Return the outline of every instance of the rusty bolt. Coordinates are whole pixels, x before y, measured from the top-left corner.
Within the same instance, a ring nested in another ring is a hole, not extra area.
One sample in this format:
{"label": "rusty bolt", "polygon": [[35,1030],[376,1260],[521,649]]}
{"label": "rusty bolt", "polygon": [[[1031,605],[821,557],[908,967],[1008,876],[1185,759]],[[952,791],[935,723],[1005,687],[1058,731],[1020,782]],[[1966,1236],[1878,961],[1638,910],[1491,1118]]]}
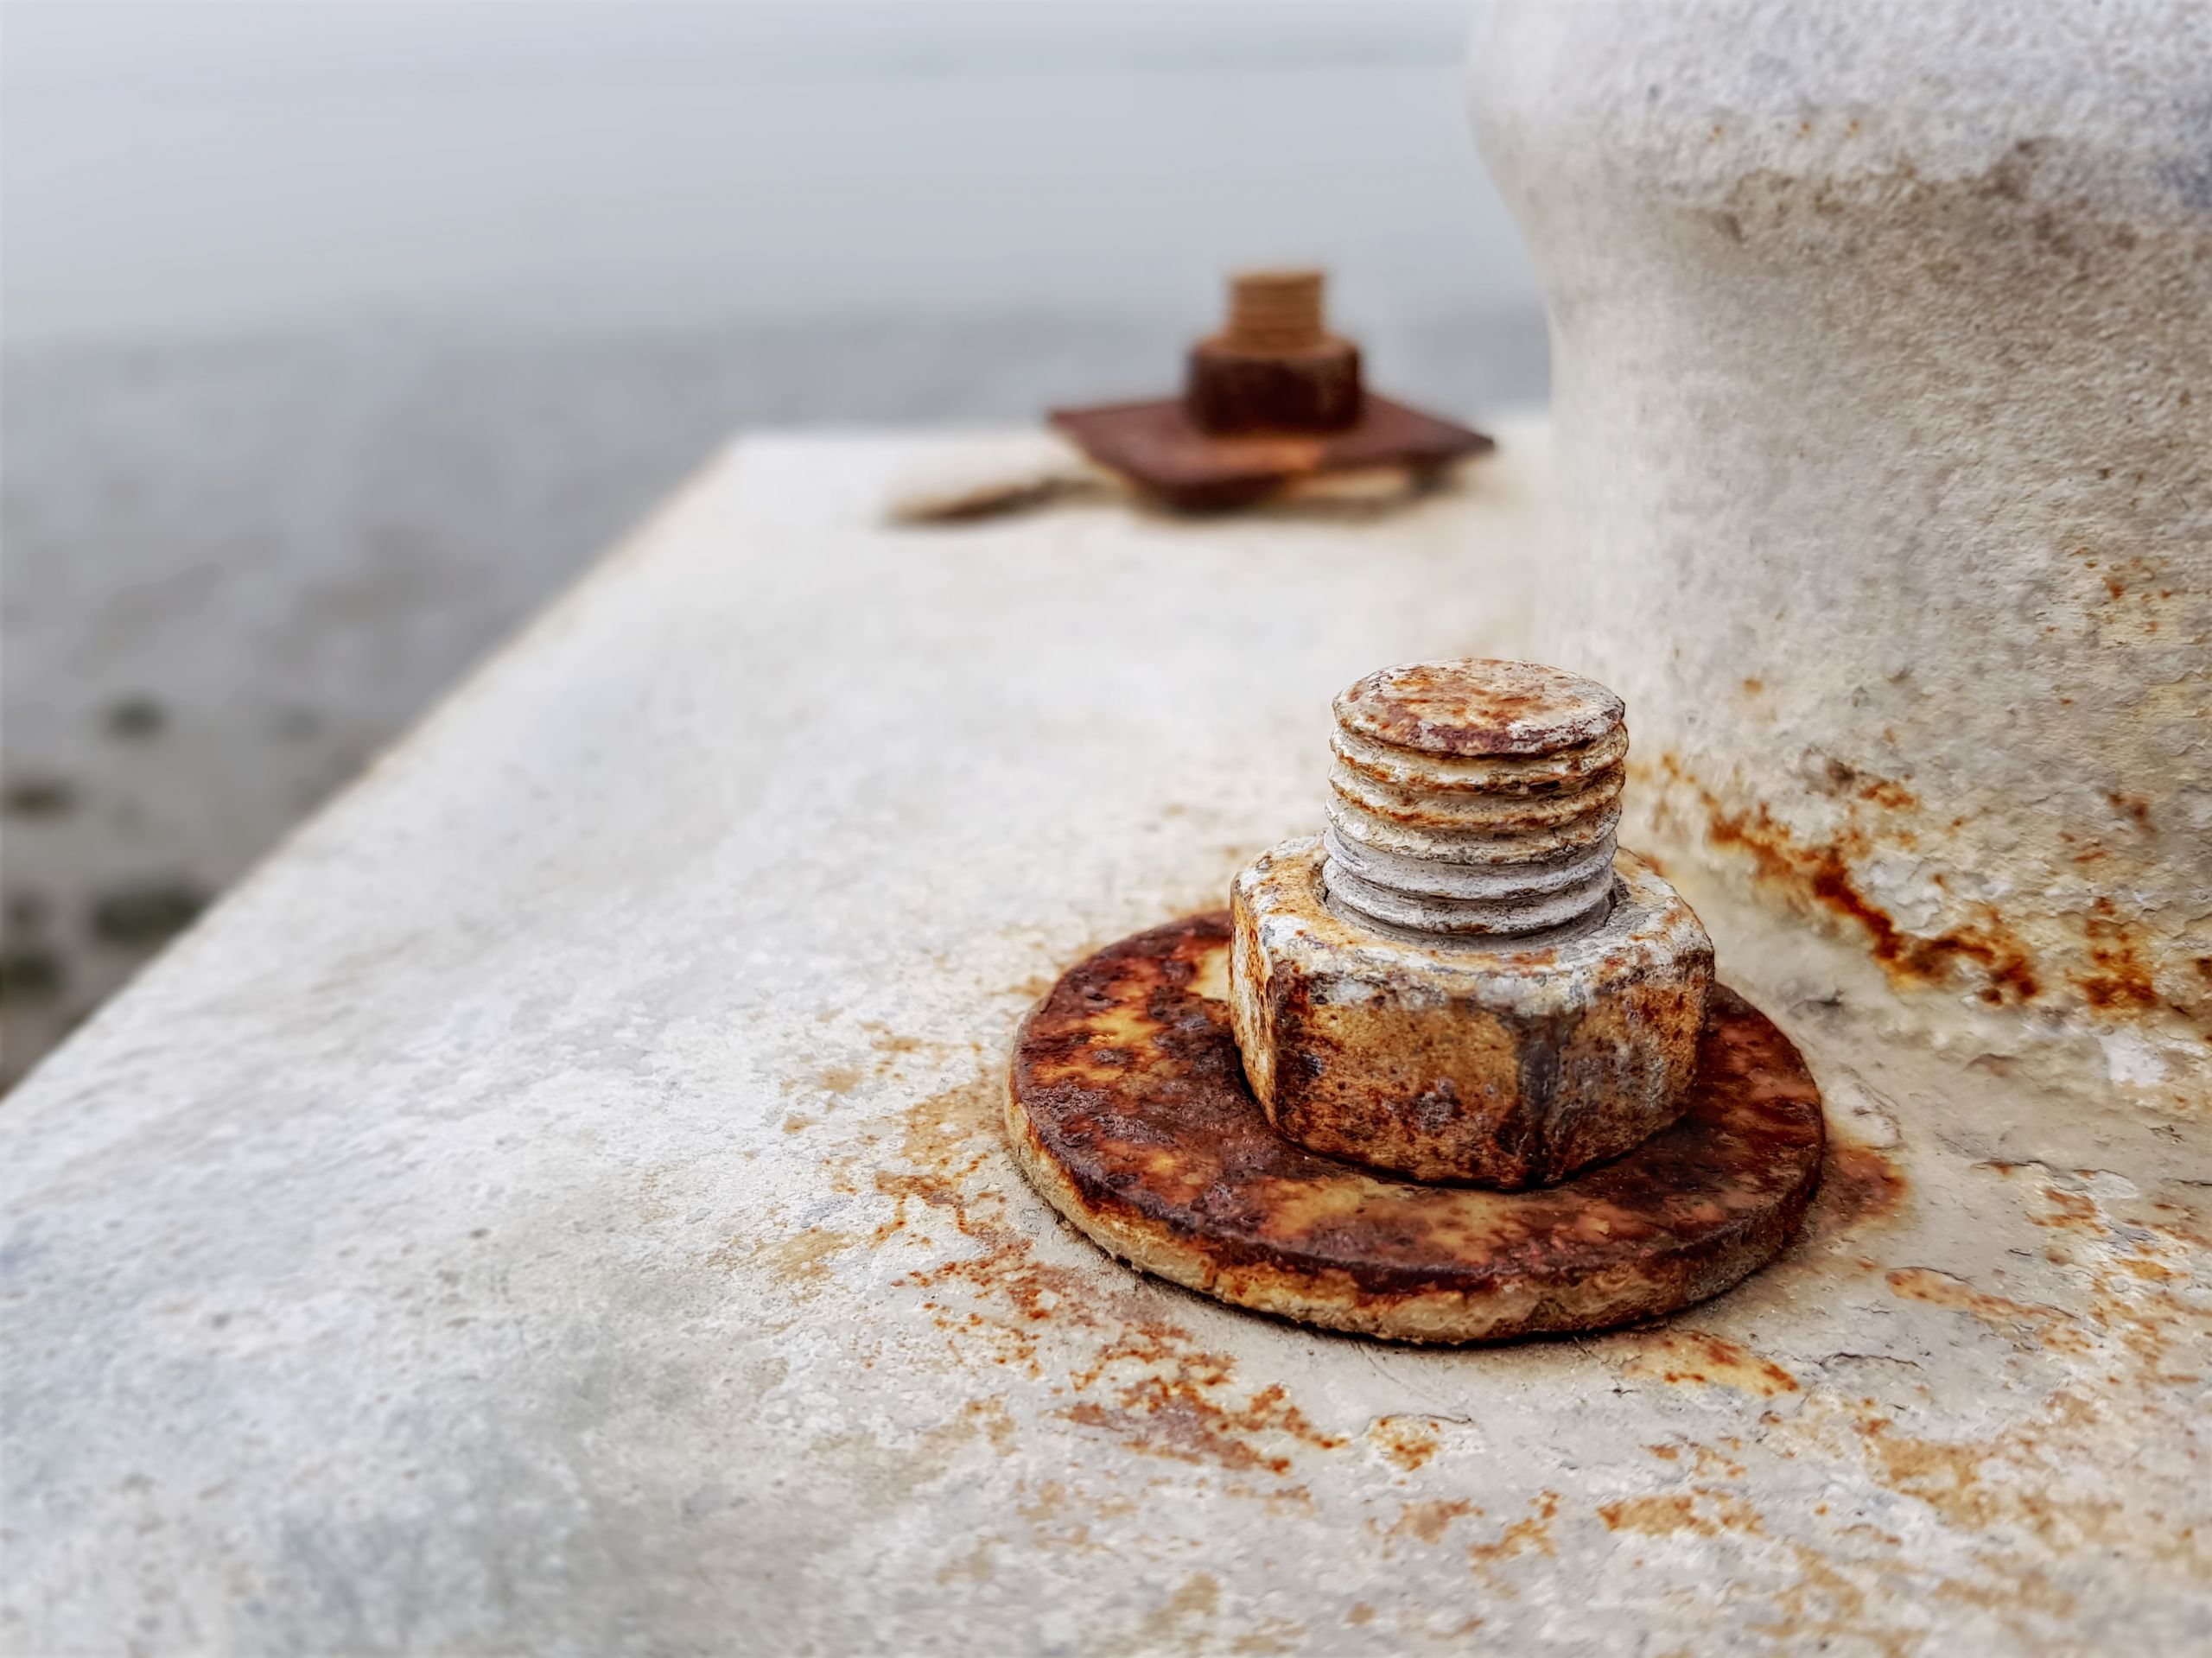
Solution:
{"label": "rusty bolt", "polygon": [[1392,478],[1411,486],[1435,478],[1458,461],[1496,448],[1489,437],[1366,391],[1357,346],[1327,332],[1324,313],[1324,276],[1314,270],[1251,271],[1232,277],[1226,321],[1220,332],[1191,349],[1182,396],[1174,398],[1057,410],[1050,422],[1096,463],[1120,475],[1150,497],[1184,510],[1209,511],[1236,507],[1305,489],[1324,478]]}
{"label": "rusty bolt", "polygon": [[1190,355],[1184,401],[1193,425],[1215,435],[1262,431],[1320,432],[1341,430],[1357,422],[1363,402],[1359,353],[1354,344],[1327,334],[1324,322],[1324,274],[1317,270],[1244,272],[1232,276],[1227,323],[1221,333],[1194,346]]}
{"label": "rusty bolt", "polygon": [[1692,910],[1655,871],[1614,844],[1628,741],[1619,699],[1588,680],[1534,664],[1472,660],[1412,664],[1368,676],[1338,697],[1326,832],[1275,848],[1240,874],[1232,888],[1231,1022],[1251,1087],[1279,1134],[1310,1149],[1430,1180],[1460,1180],[1513,1189],[1543,1184],[1635,1146],[1681,1114],[1712,983],[1713,945]]}

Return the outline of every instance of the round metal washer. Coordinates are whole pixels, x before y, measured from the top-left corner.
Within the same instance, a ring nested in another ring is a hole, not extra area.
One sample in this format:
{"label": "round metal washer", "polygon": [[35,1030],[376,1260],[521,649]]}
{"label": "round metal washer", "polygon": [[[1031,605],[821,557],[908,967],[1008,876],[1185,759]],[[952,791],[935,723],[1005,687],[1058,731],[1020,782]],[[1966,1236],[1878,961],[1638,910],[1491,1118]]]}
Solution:
{"label": "round metal washer", "polygon": [[1689,1109],[1676,1123],[1623,1156],[1554,1186],[1514,1192],[1415,1183],[1311,1153],[1274,1135],[1245,1085],[1224,1001],[1230,920],[1225,912],[1186,918],[1114,944],[1066,973],[1022,1026],[1011,1067],[1005,1117],[1014,1151],[1028,1179],[1074,1226],[1106,1250],[1142,1269],[1238,1305],[1328,1327],[1410,1342],[1459,1343],[1607,1327],[1669,1312],[1727,1289],[1778,1254],[1797,1230],[1818,1183],[1825,1135],[1818,1090],[1796,1049],[1768,1020],[1735,994],[1716,986]]}

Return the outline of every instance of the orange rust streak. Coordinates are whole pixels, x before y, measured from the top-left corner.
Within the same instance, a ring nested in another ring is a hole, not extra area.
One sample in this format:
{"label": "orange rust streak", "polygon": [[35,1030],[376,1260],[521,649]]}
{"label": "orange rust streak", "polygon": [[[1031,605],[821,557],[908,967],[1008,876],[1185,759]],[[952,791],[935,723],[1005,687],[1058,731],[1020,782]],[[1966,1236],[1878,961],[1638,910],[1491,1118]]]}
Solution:
{"label": "orange rust streak", "polygon": [[1756,1534],[1762,1530],[1758,1511],[1748,1502],[1717,1487],[1696,1487],[1688,1494],[1659,1495],[1626,1498],[1598,1506],[1598,1514],[1610,1530],[1660,1536],[1685,1533],[1710,1537],[1728,1530]]}
{"label": "orange rust streak", "polygon": [[1964,1280],[1930,1268],[1914,1267],[1892,1270],[1885,1275],[1889,1288],[1897,1297],[1969,1313],[2000,1333],[2033,1335],[2045,1348],[2077,1354],[2088,1351],[2090,1344],[2069,1315],[2056,1307],[2019,1302],[1977,1291]]}
{"label": "orange rust streak", "polygon": [[1551,1556],[1554,1552],[1548,1531],[1560,1503],[1559,1493],[1545,1489],[1531,1502],[1535,1512],[1529,1517],[1507,1524],[1493,1542],[1468,1545],[1467,1553],[1471,1566],[1487,1575],[1490,1567],[1533,1551]]}
{"label": "orange rust streak", "polygon": [[1878,1222],[1891,1215],[1901,1205],[1906,1191],[1906,1179],[1892,1160],[1874,1148],[1841,1144],[1831,1139],[1825,1156],[1821,1185],[1807,1222],[1808,1238],[1818,1240],[1836,1236],[1865,1223]]}
{"label": "orange rust streak", "polygon": [[1382,1454],[1407,1472],[1416,1471],[1433,1456],[1440,1445],[1434,1431],[1421,1424],[1403,1421],[1395,1417],[1382,1419],[1370,1429],[1370,1437],[1376,1441]]}
{"label": "orange rust streak", "polygon": [[2161,1000],[2151,974],[2136,952],[2135,941],[2115,918],[2110,898],[2099,898],[2085,924],[2090,958],[2099,971],[2079,981],[2079,988],[2093,1006],[2101,1008],[2126,1006],[2145,1008],[2158,1007]]}
{"label": "orange rust streak", "polygon": [[1726,1338],[1695,1330],[1669,1330],[1649,1338],[1643,1350],[1621,1372],[1625,1376],[1657,1379],[1674,1385],[1685,1382],[1726,1387],[1754,1397],[1770,1398],[1800,1391],[1798,1378],[1779,1365]]}
{"label": "orange rust streak", "polygon": [[1480,1512],[1466,1499],[1414,1502],[1406,1504],[1399,1518],[1384,1535],[1389,1539],[1408,1534],[1432,1546],[1440,1540],[1454,1521],[1469,1514]]}
{"label": "orange rust streak", "polygon": [[[1870,848],[1865,835],[1854,830],[1827,844],[1804,845],[1762,804],[1733,812],[1686,771],[1671,753],[1658,761],[1670,780],[1697,794],[1705,810],[1707,835],[1711,844],[1742,851],[1751,859],[1757,877],[1789,892],[1808,907],[1821,907],[1864,928],[1872,940],[1873,956],[1896,981],[1940,982],[1966,968],[1979,969],[1985,981],[1980,994],[1992,1003],[2033,1001],[2044,988],[2025,950],[1993,925],[1986,931],[1952,930],[1929,938],[1910,933],[1864,893],[1852,875],[1848,859],[1865,856]],[[1886,805],[1912,800],[1900,785],[1878,781],[1865,797]]]}

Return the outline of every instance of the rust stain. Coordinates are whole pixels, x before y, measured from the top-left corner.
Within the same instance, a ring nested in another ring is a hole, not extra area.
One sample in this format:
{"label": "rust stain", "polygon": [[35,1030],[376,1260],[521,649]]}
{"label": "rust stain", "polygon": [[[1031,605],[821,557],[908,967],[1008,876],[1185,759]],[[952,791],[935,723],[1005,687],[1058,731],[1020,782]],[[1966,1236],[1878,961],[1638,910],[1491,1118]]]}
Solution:
{"label": "rust stain", "polygon": [[1418,1471],[1438,1452],[1440,1442],[1433,1426],[1420,1419],[1393,1416],[1382,1419],[1370,1427],[1369,1436],[1384,1457],[1408,1473]]}
{"label": "rust stain", "polygon": [[[2196,985],[2160,984],[2151,934],[2122,916],[2111,897],[2094,898],[2075,918],[2082,934],[2078,953],[2037,951],[1992,905],[1952,900],[1975,918],[1932,935],[1910,931],[1869,895],[1853,872],[1882,847],[1912,848],[1921,829],[1933,827],[1921,801],[1905,785],[1826,757],[1813,786],[1854,808],[1851,822],[1824,841],[1804,840],[1776,819],[1764,803],[1732,808],[1691,772],[1677,756],[1667,753],[1656,764],[1668,785],[1697,801],[1700,829],[1711,846],[1744,854],[1756,880],[1780,893],[1802,912],[1854,924],[1866,934],[1874,959],[1899,987],[1962,983],[1992,1006],[2017,1006],[2049,999],[2056,990],[2072,991],[2088,1010],[2104,1018],[2174,1016],[2201,1028],[2205,1013],[2204,990]],[[2147,801],[2113,791],[2107,799],[2134,833],[2154,834]],[[2056,832],[2075,864],[2093,865],[2110,859],[2111,850],[2067,829]],[[1889,815],[1873,830],[1857,821],[1856,806],[1862,803]],[[2176,964],[2212,983],[2212,959]],[[1949,829],[1962,828],[1965,818],[1952,818]]]}
{"label": "rust stain", "polygon": [[1895,981],[1927,984],[1946,982],[1963,974],[1979,974],[1980,999],[1995,1006],[2033,1001],[2044,988],[2027,951],[1986,905],[1983,926],[1952,929],[1931,937],[1910,933],[1865,893],[1852,873],[1851,863],[1869,854],[1872,842],[1855,828],[1825,843],[1802,843],[1762,804],[1732,810],[1688,772],[1670,753],[1658,761],[1670,782],[1696,795],[1702,804],[1709,843],[1746,854],[1758,879],[1786,893],[1803,908],[1840,917],[1862,927],[1872,941],[1872,954]]}
{"label": "rust stain", "polygon": [[[1833,1555],[1790,1536],[1774,1534],[1754,1502],[1726,1486],[1701,1483],[1682,1490],[1625,1497],[1597,1505],[1597,1515],[1611,1532],[1627,1536],[1707,1539],[1732,1536],[1756,1539],[1795,1565],[1795,1578],[1771,1595],[1772,1617],[1752,1624],[1756,1631],[1794,1650],[1844,1643],[1904,1658],[1924,1650],[1924,1633],[1911,1624],[1890,1622],[1891,1608],[1900,1601],[1899,1582],[1913,1585],[1915,1592],[1965,1600],[2005,1614],[2022,1605],[2064,1613],[2071,1599],[2043,1585],[2034,1572],[1985,1555],[1983,1566],[2006,1579],[2002,1589],[1935,1575],[1905,1554],[1902,1537],[1862,1524],[1840,1529],[1879,1551],[1872,1561],[1857,1553]],[[2016,1636],[2031,1633],[2018,1620],[2004,1617]]]}
{"label": "rust stain", "polygon": [[1811,779],[1816,788],[1833,797],[1860,800],[1891,811],[1904,811],[1919,806],[1919,798],[1903,782],[1876,774],[1831,755],[1821,755]]}
{"label": "rust stain", "polygon": [[1234,1369],[1226,1356],[1190,1351],[1151,1332],[1141,1332],[1129,1342],[1105,1352],[1091,1372],[1073,1378],[1075,1390],[1084,1392],[1124,1361],[1135,1359],[1143,1368],[1102,1384],[1107,1398],[1081,1400],[1060,1411],[1070,1422],[1111,1432],[1135,1452],[1190,1463],[1210,1463],[1232,1471],[1263,1471],[1281,1477],[1291,1471],[1292,1458],[1269,1443],[1284,1439],[1332,1450],[1345,1441],[1317,1432],[1278,1383],[1269,1383],[1240,1405],[1224,1403],[1222,1394]]}
{"label": "rust stain", "polygon": [[2080,979],[2078,987],[2092,1006],[2100,1008],[2124,1007],[2156,1008],[2163,1002],[2148,968],[2142,962],[2135,937],[2116,918],[2111,899],[2100,896],[2084,923],[2089,957],[2096,971]]}
{"label": "rust stain", "polygon": [[1412,1502],[1406,1504],[1397,1520],[1384,1534],[1387,1540],[1408,1535],[1432,1547],[1441,1540],[1456,1519],[1482,1512],[1466,1499]]}
{"label": "rust stain", "polygon": [[[1008,1216],[1005,1192],[1014,1174],[1006,1161],[1001,1123],[1003,1083],[990,1075],[917,1101],[902,1115],[895,1140],[865,1135],[841,1161],[893,1205],[872,1241],[879,1248],[901,1240],[935,1249],[960,1248],[904,1274],[899,1284],[918,1293],[941,1331],[981,1359],[1044,1381],[1049,1341],[1064,1420],[1112,1435],[1135,1451],[1236,1474],[1281,1477],[1296,1447],[1336,1448],[1343,1440],[1318,1432],[1278,1383],[1249,1389],[1238,1383],[1230,1356],[1201,1348],[1184,1327],[1161,1316],[1157,1293],[1100,1283],[1096,1274],[1043,1262]],[[878,1045],[895,1055],[925,1047],[886,1032]]]}
{"label": "rust stain", "polygon": [[1711,1537],[1731,1531],[1756,1535],[1762,1530],[1758,1512],[1749,1502],[1721,1487],[1697,1486],[1688,1492],[1629,1497],[1599,1505],[1597,1512],[1609,1530],[1656,1536],[1686,1534]]}
{"label": "rust stain", "polygon": [[1891,1217],[1903,1204],[1908,1190],[1905,1177],[1894,1161],[1875,1148],[1842,1143],[1831,1139],[1827,1150],[1820,1191],[1808,1218],[1806,1236],[1809,1241],[1823,1241]]}
{"label": "rust stain", "polygon": [[2051,1215],[2031,1217],[2032,1223],[2047,1228],[2073,1230],[2101,1236],[2103,1229],[2094,1201],[2085,1193],[2069,1192],[2054,1185],[2045,1185],[2042,1194],[2055,1212]]}
{"label": "rust stain", "polygon": [[1056,980],[1056,975],[1039,972],[1018,983],[1006,988],[1001,994],[1019,1001],[1025,1006],[1033,1004],[1049,992]]}
{"label": "rust stain", "polygon": [[1005,1543],[1003,1537],[991,1536],[978,1540],[970,1551],[942,1566],[937,1574],[937,1582],[943,1586],[963,1579],[977,1583],[988,1582],[995,1573],[996,1565],[993,1551]]}
{"label": "rust stain", "polygon": [[2014,1342],[2031,1340],[2062,1351],[2078,1354],[2088,1351],[2088,1341],[2066,1313],[2055,1307],[2017,1301],[1974,1290],[1970,1283],[1948,1274],[1920,1266],[1890,1270],[1885,1280],[1894,1296],[1968,1313]]}
{"label": "rust stain", "polygon": [[[1878,1477],[1891,1489],[1927,1504],[1955,1528],[1984,1533],[2002,1527],[2021,1529],[2061,1558],[2081,1550],[2133,1545],[2156,1560],[2179,1566],[2198,1579],[2212,1578],[2212,1556],[2190,1527],[2168,1528],[2154,1515],[2115,1497],[2091,1497],[2049,1480],[2056,1470],[2029,1433],[2016,1432],[1993,1442],[1948,1442],[1897,1432],[1892,1420],[1878,1417],[1860,1427],[1869,1459]],[[2062,1390],[2047,1401],[2046,1410],[2054,1421],[2080,1426],[2094,1420],[2097,1408],[2070,1391]]]}
{"label": "rust stain", "polygon": [[1274,1655],[1292,1653],[1300,1649],[1306,1626],[1297,1621],[1269,1618],[1263,1619],[1258,1626],[1234,1637],[1229,1646],[1230,1652],[1236,1655]]}
{"label": "rust stain", "polygon": [[750,1245],[735,1239],[709,1257],[712,1262],[728,1268],[744,1267],[760,1270],[779,1284],[791,1288],[817,1283],[830,1275],[830,1261],[836,1256],[868,1241],[857,1236],[823,1229],[810,1229]]}
{"label": "rust stain", "polygon": [[[1204,1647],[1205,1628],[1213,1624],[1219,1616],[1221,1598],[1219,1580],[1208,1572],[1192,1572],[1173,1594],[1146,1614],[1128,1643],[1093,1648],[1103,1652],[1147,1655],[1173,1651],[1196,1651]],[[1198,1631],[1186,1627],[1193,1623],[1202,1626]]]}
{"label": "rust stain", "polygon": [[1481,1575],[1489,1578],[1494,1567],[1532,1552],[1552,1556],[1555,1552],[1549,1530],[1561,1501],[1557,1491],[1544,1490],[1530,1501],[1531,1515],[1504,1525],[1497,1538],[1488,1542],[1468,1545],[1466,1552],[1471,1566]]}
{"label": "rust stain", "polygon": [[2107,798],[2116,811],[2130,820],[2137,829],[2146,834],[2152,832],[2152,823],[2148,801],[2141,797],[2131,796],[2117,791],[2107,791]]}
{"label": "rust stain", "polygon": [[1816,1551],[1792,1540],[1783,1544],[1798,1569],[1798,1579],[1776,1598],[1779,1622],[1756,1626],[1759,1632],[1790,1646],[1824,1649],[1840,1640],[1870,1647],[1887,1658],[1911,1658],[1924,1648],[1924,1639],[1917,1630],[1881,1624],[1866,1591]]}
{"label": "rust stain", "polygon": [[907,1114],[898,1159],[904,1167],[876,1168],[871,1176],[876,1191],[894,1199],[893,1214],[879,1227],[875,1241],[880,1243],[908,1225],[910,1202],[951,1211],[961,1231],[969,1231],[963,1185],[992,1153],[990,1147],[978,1139],[979,1119],[988,1123],[995,1098],[985,1083],[923,1101]]}
{"label": "rust stain", "polygon": [[1919,798],[1902,784],[1891,779],[1874,778],[1863,781],[1857,791],[1858,797],[1893,811],[1909,810],[1919,805]]}
{"label": "rust stain", "polygon": [[[2144,1433],[2165,1433],[2196,1410],[2212,1336],[2212,1308],[2190,1292],[2204,1240],[2197,1213],[2186,1204],[2151,1200],[2122,1219],[2094,1197],[2044,1184],[2045,1223],[2077,1236],[2075,1293],[2063,1307],[1993,1294],[1931,1267],[1902,1267],[1888,1276],[1894,1294],[1980,1319],[2037,1363],[2065,1367],[2007,1426],[1986,1438],[1954,1441],[1912,1433],[1875,1401],[1812,1382],[1800,1412],[1764,1420],[1758,1445],[1765,1454],[1856,1462],[1875,1484],[1926,1506],[1954,1536],[1986,1536],[1971,1577],[1941,1576],[1906,1553],[1898,1534],[1861,1525],[1827,1528],[1836,1547],[1775,1538],[1798,1561],[1799,1579],[1772,1599],[1777,1620],[1766,1631],[1792,1644],[1846,1640],[1904,1653],[1919,1650],[1918,1634],[1885,1621],[1903,1580],[1916,1593],[1986,1608],[2024,1649],[2043,1649],[2051,1620],[2071,1615],[2071,1599],[2044,1582],[2050,1561],[2094,1549],[2120,1554],[2137,1566],[2212,1583],[2212,1536],[2166,1514],[2107,1459],[2113,1410],[2145,1413]],[[1616,1530],[1700,1534],[1721,1517],[1712,1506],[1665,1493],[1599,1513]],[[1666,1464],[1694,1456],[1700,1480],[1743,1478],[1745,1467],[1713,1445],[1650,1446]],[[1993,1166],[1999,1178],[2018,1171]]]}
{"label": "rust stain", "polygon": [[804,1086],[806,1091],[816,1091],[835,1097],[851,1093],[866,1079],[867,1073],[859,1066],[849,1064],[835,1064],[821,1067]]}
{"label": "rust stain", "polygon": [[1655,1379],[1673,1384],[1689,1383],[1728,1388],[1756,1398],[1770,1398],[1802,1390],[1797,1378],[1782,1366],[1726,1338],[1700,1331],[1675,1328],[1643,1338],[1641,1351],[1621,1370],[1623,1375]]}

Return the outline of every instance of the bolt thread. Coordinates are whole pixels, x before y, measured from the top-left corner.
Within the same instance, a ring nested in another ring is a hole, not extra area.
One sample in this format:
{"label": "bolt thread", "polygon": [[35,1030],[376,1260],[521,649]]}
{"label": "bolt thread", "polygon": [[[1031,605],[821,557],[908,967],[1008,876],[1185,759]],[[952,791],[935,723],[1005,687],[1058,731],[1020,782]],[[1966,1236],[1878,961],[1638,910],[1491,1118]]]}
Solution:
{"label": "bolt thread", "polygon": [[1227,323],[1220,338],[1230,348],[1257,353],[1300,351],[1321,344],[1326,337],[1324,324],[1325,275],[1317,270],[1241,272],[1231,278]]}
{"label": "bolt thread", "polygon": [[1471,661],[1412,665],[1368,677],[1337,699],[1324,879],[1332,901],[1372,921],[1418,931],[1463,935],[1525,935],[1569,924],[1600,912],[1609,901],[1628,740],[1618,700],[1593,683],[1529,664]]}

